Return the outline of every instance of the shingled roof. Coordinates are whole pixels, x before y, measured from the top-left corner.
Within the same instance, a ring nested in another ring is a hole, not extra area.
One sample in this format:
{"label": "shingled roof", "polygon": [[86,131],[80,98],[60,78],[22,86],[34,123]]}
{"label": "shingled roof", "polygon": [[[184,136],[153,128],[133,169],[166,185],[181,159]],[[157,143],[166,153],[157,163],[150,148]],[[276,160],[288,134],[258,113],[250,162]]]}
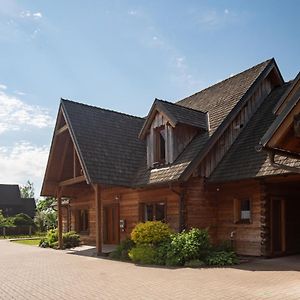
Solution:
{"label": "shingled roof", "polygon": [[209,130],[208,117],[207,113],[199,110],[196,110],[163,100],[155,99],[155,100],[151,108],[143,126],[140,133],[140,137],[144,137],[146,135],[148,128],[151,124],[154,117],[157,111],[163,112],[168,118],[172,126],[174,127],[178,124],[183,124],[191,126],[205,130]]}
{"label": "shingled roof", "polygon": [[91,183],[99,183],[128,186],[130,185],[138,167],[142,162],[146,154],[146,144],[137,137],[144,122],[143,118],[128,115],[75,102],[68,100],[62,99],[61,104],[75,142],[85,168],[88,178]]}
{"label": "shingled roof", "polygon": [[[180,123],[204,129],[197,134],[172,164],[163,167],[148,169],[147,164],[146,142],[138,138],[140,130],[145,126],[145,119],[63,99],[61,101],[61,106],[83,166],[88,182],[133,187],[154,184],[161,184],[172,181],[183,180],[197,165],[200,156],[213,144],[232,117],[236,114],[248,95],[254,91],[256,83],[272,68],[277,67],[273,58],[216,84],[202,91],[175,103],[156,99],[153,105],[157,106],[169,115],[175,123]],[[209,113],[210,129],[207,122],[207,111]]]}
{"label": "shingled roof", "polygon": [[273,113],[274,108],[283,94],[289,87],[291,83],[287,83],[282,86],[277,88],[268,96],[240,134],[208,180],[211,182],[221,182],[267,176],[272,175],[276,175],[286,173],[286,171],[272,167],[267,154],[265,151],[256,152],[256,148],[259,144],[262,137],[268,129],[276,117]]}
{"label": "shingled roof", "polygon": [[216,130],[242,98],[249,90],[265,69],[270,66],[274,59],[270,59],[240,73],[234,76],[228,78],[205,89],[195,94],[176,102],[176,104],[186,107],[205,112],[209,112],[210,122],[210,127],[212,131]]}

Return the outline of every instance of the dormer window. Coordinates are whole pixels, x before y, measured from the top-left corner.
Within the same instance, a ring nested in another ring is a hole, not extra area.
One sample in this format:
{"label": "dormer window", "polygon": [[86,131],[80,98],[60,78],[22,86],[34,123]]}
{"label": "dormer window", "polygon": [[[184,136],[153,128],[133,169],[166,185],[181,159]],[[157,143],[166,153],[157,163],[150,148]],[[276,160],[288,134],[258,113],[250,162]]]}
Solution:
{"label": "dormer window", "polygon": [[155,129],[155,151],[154,156],[155,162],[153,163],[160,164],[165,164],[166,160],[166,133],[165,126],[162,126]]}

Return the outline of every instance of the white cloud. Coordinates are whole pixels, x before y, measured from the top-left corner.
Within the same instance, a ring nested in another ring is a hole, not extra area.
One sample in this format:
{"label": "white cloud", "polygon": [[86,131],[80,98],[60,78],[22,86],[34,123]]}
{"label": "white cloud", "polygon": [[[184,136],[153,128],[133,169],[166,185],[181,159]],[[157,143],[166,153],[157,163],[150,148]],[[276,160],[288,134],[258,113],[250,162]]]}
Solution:
{"label": "white cloud", "polygon": [[236,14],[231,12],[227,7],[224,11],[220,11],[213,9],[202,12],[197,14],[196,17],[196,23],[200,24],[201,28],[208,29],[220,28],[229,23],[231,23],[237,20],[237,16]]}
{"label": "white cloud", "polygon": [[7,88],[7,86],[3,84],[0,84],[0,90],[6,90]]}
{"label": "white cloud", "polygon": [[22,130],[34,127],[39,128],[51,127],[54,123],[54,119],[50,115],[48,110],[39,106],[29,105],[22,101],[18,98],[14,96],[9,95],[2,90],[0,90],[0,134],[10,130]]}
{"label": "white cloud", "polygon": [[128,13],[129,15],[134,16],[138,14],[138,11],[136,10],[129,10]]}
{"label": "white cloud", "polygon": [[16,90],[15,92],[14,90],[14,94],[21,96],[27,95],[25,94],[27,93],[20,91]]}
{"label": "white cloud", "polygon": [[42,17],[42,13],[40,12],[36,12],[32,13],[31,11],[27,10],[25,11],[21,11],[19,15],[22,18],[29,18],[37,20],[37,19],[41,19]]}
{"label": "white cloud", "polygon": [[40,12],[35,12],[37,13],[33,13],[32,15],[34,19],[38,19],[42,18],[42,13]]}
{"label": "white cloud", "polygon": [[48,156],[49,150],[47,146],[39,146],[33,145],[26,141],[22,141],[13,145],[12,147],[6,147],[0,146],[0,182],[10,184],[25,184],[28,179],[33,182],[35,187],[36,195],[37,197],[39,193],[41,186],[41,182],[44,174]]}

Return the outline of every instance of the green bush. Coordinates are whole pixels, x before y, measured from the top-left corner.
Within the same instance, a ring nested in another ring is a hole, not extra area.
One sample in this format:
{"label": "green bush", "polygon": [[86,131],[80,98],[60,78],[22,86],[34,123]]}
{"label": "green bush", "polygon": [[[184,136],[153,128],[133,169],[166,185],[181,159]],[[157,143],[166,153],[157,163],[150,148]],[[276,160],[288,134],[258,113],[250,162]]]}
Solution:
{"label": "green bush", "polygon": [[203,259],[207,254],[211,246],[210,244],[208,231],[205,229],[201,229],[193,228],[190,230],[175,234],[171,237],[171,241],[170,246],[167,253],[166,264],[173,266],[183,265],[187,262],[196,259]]}
{"label": "green bush", "polygon": [[63,242],[64,248],[71,248],[76,247],[80,245],[80,236],[74,231],[70,231],[63,234]]}
{"label": "green bush", "polygon": [[20,213],[13,217],[13,221],[14,225],[19,226],[34,226],[34,222],[32,218],[26,214],[22,213]]}
{"label": "green bush", "polygon": [[186,267],[193,268],[197,268],[205,266],[205,262],[201,260],[197,259],[193,259],[195,260],[192,260],[185,262],[184,266]]}
{"label": "green bush", "polygon": [[129,260],[128,252],[132,249],[135,244],[134,243],[131,239],[127,238],[120,243],[114,251],[109,254],[109,257],[115,259],[125,260]]}
{"label": "green bush", "polygon": [[238,263],[238,260],[235,253],[231,251],[216,251],[209,253],[207,257],[206,258],[206,264],[212,266],[220,266],[233,265]]}
{"label": "green bush", "polygon": [[[54,248],[58,248],[58,230],[56,229],[52,229],[47,231],[47,233],[45,237],[41,239],[39,246],[44,248],[49,247]],[[80,236],[74,231],[69,231],[71,232],[63,233],[63,244],[64,248],[72,248],[80,245]]]}
{"label": "green bush", "polygon": [[168,238],[170,237],[171,231],[168,225],[162,222],[158,221],[148,221],[144,223],[140,223],[136,225],[131,234],[131,239],[138,245],[148,244],[151,245],[156,245]]}
{"label": "green bush", "polygon": [[156,255],[157,253],[155,248],[149,245],[144,245],[139,245],[131,249],[128,254],[131,260],[136,263],[147,264],[155,264],[156,260]]}

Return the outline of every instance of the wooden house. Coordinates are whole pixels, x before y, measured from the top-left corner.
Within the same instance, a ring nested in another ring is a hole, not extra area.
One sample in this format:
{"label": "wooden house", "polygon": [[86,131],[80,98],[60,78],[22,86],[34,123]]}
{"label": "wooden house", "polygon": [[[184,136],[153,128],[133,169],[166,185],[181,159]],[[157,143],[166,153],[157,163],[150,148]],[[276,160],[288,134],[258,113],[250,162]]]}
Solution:
{"label": "wooden house", "polygon": [[60,246],[62,230],[77,230],[85,242],[96,245],[97,252],[101,253],[103,244],[117,244],[129,235],[136,223],[148,220],[161,220],[167,222],[176,231],[193,227],[208,228],[213,242],[232,241],[238,254],[262,256],[270,256],[299,251],[300,224],[295,212],[300,206],[297,196],[299,191],[299,173],[273,167],[266,151],[261,151],[260,141],[277,117],[273,110],[287,94],[294,82],[285,83],[274,59],[270,59],[175,103],[155,99],[146,119],[62,99],[60,104],[41,195],[57,197],[58,204]]}

